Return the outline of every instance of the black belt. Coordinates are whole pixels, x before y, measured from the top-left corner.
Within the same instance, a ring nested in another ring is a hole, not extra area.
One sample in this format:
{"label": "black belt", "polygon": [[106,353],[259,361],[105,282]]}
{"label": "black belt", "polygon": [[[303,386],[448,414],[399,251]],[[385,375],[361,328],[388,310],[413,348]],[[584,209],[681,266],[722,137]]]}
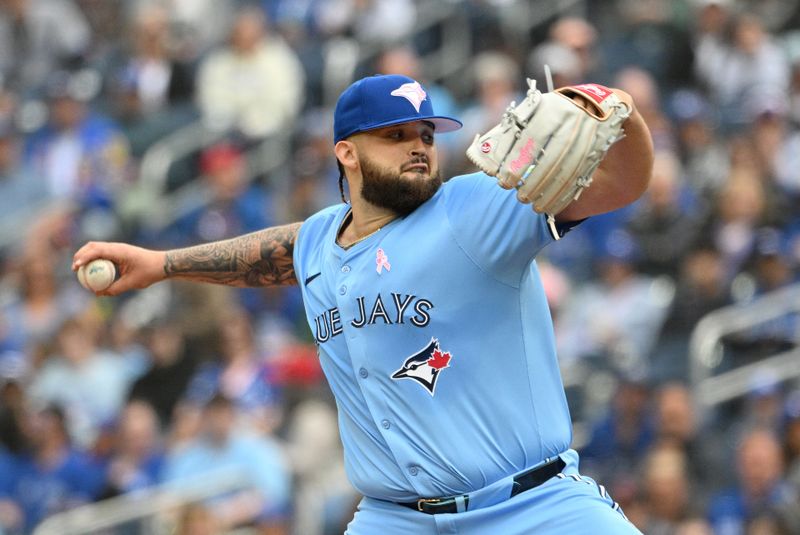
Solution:
{"label": "black belt", "polygon": [[[562,471],[566,465],[562,459],[559,457],[550,462],[519,474],[514,477],[511,492],[509,498],[538,486],[542,484]],[[394,502],[404,506],[428,514],[454,513],[458,512],[458,502],[463,502],[463,510],[467,510],[469,502],[469,494],[438,498],[425,498],[410,502]]]}

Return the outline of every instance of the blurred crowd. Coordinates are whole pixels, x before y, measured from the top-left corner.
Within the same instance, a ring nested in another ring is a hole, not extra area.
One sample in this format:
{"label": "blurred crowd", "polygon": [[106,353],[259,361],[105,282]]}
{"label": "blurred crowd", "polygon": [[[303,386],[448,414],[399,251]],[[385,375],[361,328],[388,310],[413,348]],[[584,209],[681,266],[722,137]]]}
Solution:
{"label": "blurred crowd", "polygon": [[[332,147],[332,106],[339,91],[358,76],[383,72],[403,73],[423,81],[438,113],[463,118],[464,130],[438,138],[445,177],[473,171],[463,152],[474,135],[494,125],[511,100],[520,101],[527,76],[544,81],[547,64],[555,86],[592,81],[629,91],[652,131],[656,152],[653,182],[644,197],[627,208],[588,220],[539,256],[563,367],[589,369],[591,380],[568,390],[584,472],[601,480],[642,532],[653,535],[800,534],[800,382],[759,372],[739,398],[702,410],[691,382],[689,339],[699,319],[724,305],[745,304],[797,282],[800,248],[800,0],[602,0],[579,2],[528,0],[0,0],[0,535],[28,534],[49,515],[108,498],[166,488],[180,492],[212,486],[215,476],[235,474],[245,483],[172,511],[159,525],[169,533],[341,534],[359,499],[344,477],[334,404],[324,382],[296,288],[262,290],[168,283],[116,298],[97,299],[80,287],[69,268],[72,252],[89,239],[118,240],[164,249],[230,237],[278,223],[300,220],[340,199]],[[789,313],[725,337],[716,372],[750,364],[798,346],[800,317]],[[200,142],[175,154],[161,180],[143,180],[144,164],[162,142],[183,132]],[[439,73],[428,59],[447,48],[452,17],[463,20],[467,60]],[[157,529],[139,518],[103,533],[143,533]],[[258,162],[276,139],[282,148],[265,167]],[[141,207],[155,200],[165,209],[156,217]],[[176,201],[189,186],[195,193],[190,203]]]}

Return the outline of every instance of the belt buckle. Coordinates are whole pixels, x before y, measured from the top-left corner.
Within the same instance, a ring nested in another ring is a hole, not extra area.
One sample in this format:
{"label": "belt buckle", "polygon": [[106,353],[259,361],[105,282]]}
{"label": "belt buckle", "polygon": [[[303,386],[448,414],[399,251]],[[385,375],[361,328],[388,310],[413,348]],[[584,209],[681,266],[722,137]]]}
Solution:
{"label": "belt buckle", "polygon": [[440,498],[422,498],[424,499],[419,499],[417,502],[417,507],[418,511],[423,512],[425,512],[422,507],[426,504],[434,504],[444,501]]}

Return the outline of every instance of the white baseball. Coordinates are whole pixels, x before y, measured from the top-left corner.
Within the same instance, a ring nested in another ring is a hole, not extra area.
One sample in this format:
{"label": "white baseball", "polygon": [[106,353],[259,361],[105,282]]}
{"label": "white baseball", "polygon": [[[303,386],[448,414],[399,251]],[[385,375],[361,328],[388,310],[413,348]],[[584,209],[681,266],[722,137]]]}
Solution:
{"label": "white baseball", "polygon": [[79,268],[77,274],[78,279],[82,286],[92,291],[97,292],[105,290],[114,282],[116,275],[116,269],[114,265],[111,261],[104,259],[96,259]]}

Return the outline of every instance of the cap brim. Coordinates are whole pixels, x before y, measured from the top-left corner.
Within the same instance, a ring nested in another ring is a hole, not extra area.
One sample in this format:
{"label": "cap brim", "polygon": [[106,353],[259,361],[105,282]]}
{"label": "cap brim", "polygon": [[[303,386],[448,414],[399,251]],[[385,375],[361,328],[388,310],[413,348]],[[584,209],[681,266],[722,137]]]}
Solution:
{"label": "cap brim", "polygon": [[389,121],[382,123],[371,125],[367,128],[360,129],[353,133],[347,136],[357,133],[370,131],[395,125],[402,124],[425,121],[433,123],[435,128],[435,133],[445,133],[455,131],[462,128],[463,124],[459,120],[444,116],[423,116],[421,117],[415,117],[411,119],[407,118]]}
{"label": "cap brim", "polygon": [[463,123],[459,120],[443,116],[436,116],[428,119],[419,119],[422,120],[428,120],[434,124],[436,133],[445,133],[455,131],[463,127]]}

